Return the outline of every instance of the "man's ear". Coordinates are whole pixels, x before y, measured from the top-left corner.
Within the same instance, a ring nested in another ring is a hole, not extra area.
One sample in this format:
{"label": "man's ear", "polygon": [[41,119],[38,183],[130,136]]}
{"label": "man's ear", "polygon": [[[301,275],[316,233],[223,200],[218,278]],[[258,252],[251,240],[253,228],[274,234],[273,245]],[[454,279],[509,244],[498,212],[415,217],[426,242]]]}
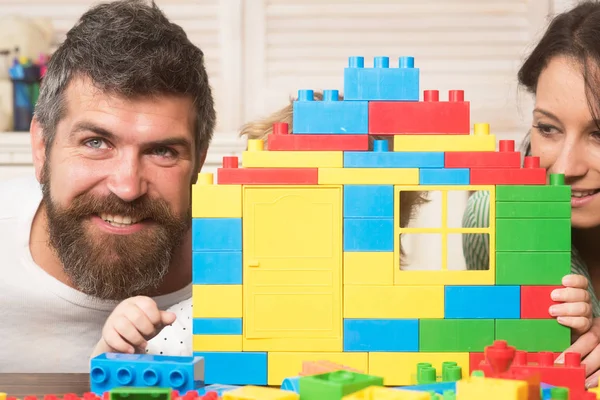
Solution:
{"label": "man's ear", "polygon": [[41,183],[41,176],[44,164],[46,160],[46,145],[43,136],[43,130],[41,126],[38,121],[34,118],[31,123],[30,128],[30,138],[32,154],[33,163],[37,180]]}

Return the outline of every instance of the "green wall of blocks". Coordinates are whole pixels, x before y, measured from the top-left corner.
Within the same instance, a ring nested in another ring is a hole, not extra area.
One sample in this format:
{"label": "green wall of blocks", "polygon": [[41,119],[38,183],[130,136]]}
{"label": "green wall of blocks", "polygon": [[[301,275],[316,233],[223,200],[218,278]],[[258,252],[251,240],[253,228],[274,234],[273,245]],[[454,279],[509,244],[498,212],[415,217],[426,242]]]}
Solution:
{"label": "green wall of blocks", "polygon": [[569,328],[561,325],[554,319],[498,319],[496,322],[496,339],[505,340],[517,349],[533,352],[546,351],[561,352],[567,349],[571,343],[571,334]]}

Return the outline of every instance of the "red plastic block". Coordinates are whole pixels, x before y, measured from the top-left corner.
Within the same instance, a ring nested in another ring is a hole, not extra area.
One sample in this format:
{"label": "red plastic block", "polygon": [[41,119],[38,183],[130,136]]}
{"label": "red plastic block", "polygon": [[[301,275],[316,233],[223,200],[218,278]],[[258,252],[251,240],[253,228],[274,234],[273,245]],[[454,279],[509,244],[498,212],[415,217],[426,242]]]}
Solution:
{"label": "red plastic block", "polygon": [[520,156],[520,152],[514,152],[515,145],[513,140],[502,140],[499,142],[500,148],[500,152],[446,152],[444,156],[445,160],[445,168],[520,168],[521,163]]}
{"label": "red plastic block", "polygon": [[383,135],[414,134],[459,134],[470,135],[470,103],[464,101],[464,90],[453,90],[449,92],[449,102],[439,102],[439,92],[435,90],[424,91],[424,102],[407,102],[401,101],[389,102],[373,101],[369,102],[369,134]]}
{"label": "red plastic block", "polygon": [[470,168],[470,185],[546,185],[546,170],[539,167],[539,157],[525,157],[524,168],[520,169],[510,168]]}
{"label": "red plastic block", "polygon": [[293,184],[304,185],[318,185],[318,168],[238,168],[238,157],[227,156],[223,158],[223,168],[217,169],[217,184],[244,184],[248,185],[271,184],[276,185],[280,184],[285,185]]}
{"label": "red plastic block", "polygon": [[[480,370],[480,366],[481,362],[485,361],[485,357],[484,353],[480,352],[469,353],[469,374],[472,374],[473,371]],[[527,363],[539,363],[539,358],[540,352],[526,352],[527,359]],[[559,352],[552,353],[555,360],[561,353]]]}
{"label": "red plastic block", "polygon": [[550,295],[552,291],[562,287],[560,286],[521,286],[521,318],[526,319],[549,319],[553,318],[549,313],[549,307],[554,304],[559,304],[559,302],[553,301]]}
{"label": "red plastic block", "polygon": [[369,139],[368,135],[337,135],[289,134],[289,126],[286,122],[273,123],[273,130],[272,134],[268,136],[267,148],[272,151],[369,151]]}

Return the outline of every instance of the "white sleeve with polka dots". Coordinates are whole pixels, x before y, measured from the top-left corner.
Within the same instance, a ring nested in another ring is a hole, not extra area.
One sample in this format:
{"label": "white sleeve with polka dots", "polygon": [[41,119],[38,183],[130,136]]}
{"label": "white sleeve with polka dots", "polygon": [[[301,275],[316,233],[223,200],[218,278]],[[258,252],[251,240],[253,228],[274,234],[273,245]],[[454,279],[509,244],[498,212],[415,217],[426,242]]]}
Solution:
{"label": "white sleeve with polka dots", "polygon": [[189,356],[193,355],[192,344],[192,298],[181,302],[173,306],[167,310],[176,314],[177,318],[173,324],[164,328],[158,335],[149,341],[146,350],[147,354],[178,356]]}

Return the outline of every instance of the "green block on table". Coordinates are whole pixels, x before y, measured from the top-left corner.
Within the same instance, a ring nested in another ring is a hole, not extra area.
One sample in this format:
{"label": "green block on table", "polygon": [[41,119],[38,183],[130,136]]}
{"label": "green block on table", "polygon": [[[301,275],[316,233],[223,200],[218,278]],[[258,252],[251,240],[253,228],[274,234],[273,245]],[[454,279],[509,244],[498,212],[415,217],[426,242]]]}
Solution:
{"label": "green block on table", "polygon": [[110,400],[171,400],[172,388],[146,387],[119,387],[111,390],[109,396]]}
{"label": "green block on table", "polygon": [[493,319],[421,319],[419,322],[419,351],[424,352],[483,352],[485,347],[493,344],[494,338],[495,327]]}
{"label": "green block on table", "polygon": [[338,400],[347,395],[371,386],[383,386],[383,378],[375,376],[340,370],[332,372],[316,375],[301,377],[299,381],[299,393],[302,400]]}
{"label": "green block on table", "polygon": [[567,252],[496,252],[496,285],[562,285],[562,277],[571,273],[571,251]]}
{"label": "green block on table", "polygon": [[561,325],[554,319],[505,319],[503,320],[496,320],[496,340],[505,340],[518,350],[533,352],[547,351],[552,352],[562,352],[570,346],[571,342],[571,333],[569,328]]}
{"label": "green block on table", "polygon": [[496,185],[496,202],[570,202],[571,196],[571,188],[567,185],[549,186],[529,185]]}
{"label": "green block on table", "polygon": [[558,252],[571,251],[571,221],[569,217],[564,219],[496,219],[496,251],[539,251],[544,252],[553,251]]}
{"label": "green block on table", "polygon": [[571,206],[570,202],[496,202],[496,218],[537,218],[544,219],[567,218],[571,218]]}

